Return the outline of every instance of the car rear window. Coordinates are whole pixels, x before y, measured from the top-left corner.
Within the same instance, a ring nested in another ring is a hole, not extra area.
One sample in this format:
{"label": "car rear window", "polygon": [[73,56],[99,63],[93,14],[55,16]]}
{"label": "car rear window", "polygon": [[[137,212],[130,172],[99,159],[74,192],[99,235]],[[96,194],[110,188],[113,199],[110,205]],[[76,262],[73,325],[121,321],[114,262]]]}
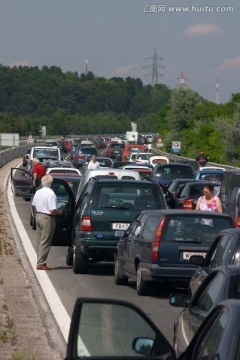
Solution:
{"label": "car rear window", "polygon": [[97,149],[93,147],[82,147],[79,151],[79,153],[86,154],[97,154]]}
{"label": "car rear window", "polygon": [[233,227],[233,223],[230,218],[217,217],[205,216],[200,214],[196,216],[177,216],[167,217],[165,222],[164,229],[161,239],[161,241],[172,242],[190,242],[209,245],[212,244],[218,233],[225,228],[229,228]]}
{"label": "car rear window", "polygon": [[161,166],[156,169],[156,172],[161,179],[170,180],[168,179],[181,178],[192,178],[194,177],[192,168],[191,167],[175,166],[177,167],[171,166],[172,167],[165,166]]}
{"label": "car rear window", "polygon": [[112,185],[104,186],[99,186],[96,193],[93,196],[93,208],[102,208],[106,207],[115,208],[123,208],[136,210],[140,211],[144,209],[155,209],[160,208],[159,200],[159,196],[153,187],[145,187],[140,185],[134,186],[129,186],[124,183],[124,187],[116,186]]}

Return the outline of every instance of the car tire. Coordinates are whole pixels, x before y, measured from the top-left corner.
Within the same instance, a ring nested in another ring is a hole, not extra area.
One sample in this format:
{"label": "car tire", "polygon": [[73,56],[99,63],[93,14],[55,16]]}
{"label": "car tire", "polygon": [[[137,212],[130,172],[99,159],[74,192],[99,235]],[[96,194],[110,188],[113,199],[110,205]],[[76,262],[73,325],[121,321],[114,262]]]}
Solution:
{"label": "car tire", "polygon": [[86,274],[88,271],[88,257],[81,252],[79,248],[74,247],[73,250],[73,272],[76,274]]}
{"label": "car tire", "polygon": [[137,295],[148,295],[150,291],[150,284],[143,280],[142,273],[142,268],[140,264],[139,262],[137,269],[136,284]]}
{"label": "car tire", "polygon": [[73,264],[73,247],[71,246],[67,246],[66,255],[66,263],[68,266],[72,266]]}
{"label": "car tire", "polygon": [[128,281],[128,278],[122,275],[120,267],[119,260],[117,256],[115,256],[114,261],[114,280],[116,285],[127,285]]}

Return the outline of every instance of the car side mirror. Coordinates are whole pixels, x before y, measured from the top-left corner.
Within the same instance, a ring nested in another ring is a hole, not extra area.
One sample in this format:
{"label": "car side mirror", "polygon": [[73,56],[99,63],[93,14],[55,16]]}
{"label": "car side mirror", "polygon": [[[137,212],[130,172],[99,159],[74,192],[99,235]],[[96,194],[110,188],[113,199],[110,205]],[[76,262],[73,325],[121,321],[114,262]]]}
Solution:
{"label": "car side mirror", "polygon": [[171,306],[180,307],[187,307],[187,296],[183,294],[170,294],[169,299],[169,303]]}
{"label": "car side mirror", "polygon": [[190,257],[189,261],[192,265],[193,264],[200,266],[203,266],[205,258],[203,257],[205,256],[199,255],[194,255]]}

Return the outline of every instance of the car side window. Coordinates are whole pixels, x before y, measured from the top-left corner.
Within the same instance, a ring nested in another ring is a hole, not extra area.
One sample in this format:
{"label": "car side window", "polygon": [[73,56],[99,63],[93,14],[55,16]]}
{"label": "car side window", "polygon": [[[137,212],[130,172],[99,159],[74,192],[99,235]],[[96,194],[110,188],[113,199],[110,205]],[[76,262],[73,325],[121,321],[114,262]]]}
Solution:
{"label": "car side window", "polygon": [[149,216],[149,217],[144,228],[142,235],[142,239],[148,241],[152,241],[156,232],[157,227],[159,223],[159,218],[153,217],[154,216]]}
{"label": "car side window", "polygon": [[204,311],[209,312],[212,308],[218,301],[220,297],[222,290],[224,286],[225,278],[223,273],[219,272],[217,272],[213,277],[208,285],[200,292],[199,293],[199,297],[196,298],[193,304],[193,306],[197,306],[200,311]]}
{"label": "car side window", "polygon": [[229,235],[225,234],[224,234],[219,241],[215,251],[214,252],[209,262],[209,267],[211,268],[215,268],[225,263],[225,260],[231,251],[231,247],[232,241],[231,243]]}
{"label": "car side window", "polygon": [[135,220],[132,223],[129,228],[128,238],[129,237],[139,237],[142,231],[142,230],[147,218],[148,218],[148,215],[144,215],[140,217],[139,217]]}
{"label": "car side window", "polygon": [[234,258],[233,264],[236,265],[240,265],[240,244],[239,244],[235,255]]}
{"label": "car side window", "polygon": [[[210,328],[210,330],[206,332],[200,343],[197,343],[197,348],[193,350],[193,358],[197,360],[215,359],[215,357],[211,357],[215,354],[216,354],[216,359],[220,359],[217,355],[218,349],[218,347],[221,341],[224,331],[229,319],[229,315],[226,311],[222,310],[218,315],[213,322],[213,324]],[[209,329],[209,325],[208,323],[208,327]],[[205,329],[202,330],[205,331]]]}

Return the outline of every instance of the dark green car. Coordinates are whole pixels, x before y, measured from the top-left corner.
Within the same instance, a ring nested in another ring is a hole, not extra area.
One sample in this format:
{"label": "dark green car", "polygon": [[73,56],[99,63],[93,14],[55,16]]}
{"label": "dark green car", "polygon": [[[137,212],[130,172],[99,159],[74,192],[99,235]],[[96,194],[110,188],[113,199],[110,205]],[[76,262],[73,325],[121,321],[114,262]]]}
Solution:
{"label": "dark green car", "polygon": [[113,261],[117,246],[118,240],[115,236],[115,230],[126,230],[134,218],[144,209],[166,209],[167,205],[163,194],[158,184],[145,181],[129,180],[121,180],[113,179],[109,180],[96,178],[89,181],[83,190],[76,206],[74,218],[75,235],[72,246],[67,247],[66,263],[73,266],[74,273],[81,274],[87,273],[89,262],[109,261]]}

